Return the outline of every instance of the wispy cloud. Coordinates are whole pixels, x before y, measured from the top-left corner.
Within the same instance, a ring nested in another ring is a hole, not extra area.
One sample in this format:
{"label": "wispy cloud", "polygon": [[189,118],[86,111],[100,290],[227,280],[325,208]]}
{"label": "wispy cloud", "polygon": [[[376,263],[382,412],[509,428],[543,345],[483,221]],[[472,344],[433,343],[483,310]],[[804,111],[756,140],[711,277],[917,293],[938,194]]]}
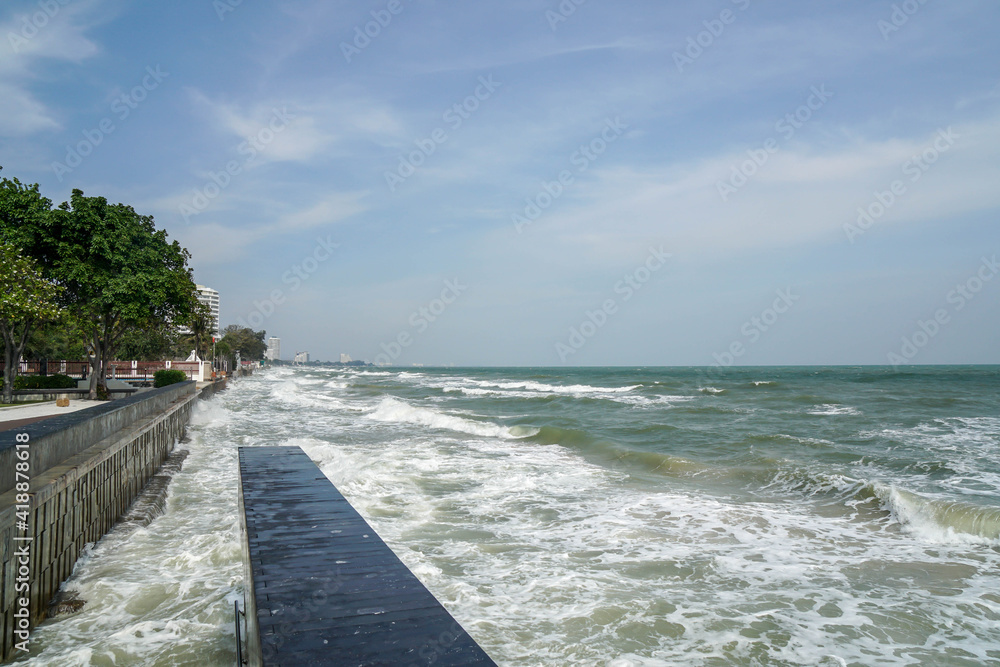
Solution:
{"label": "wispy cloud", "polygon": [[990,185],[1000,181],[1000,118],[955,126],[956,144],[924,169],[910,162],[933,146],[938,131],[904,139],[853,141],[834,150],[821,151],[807,144],[795,145],[773,156],[744,188],[723,203],[716,185],[731,173],[732,166],[748,160],[746,153],[731,153],[686,163],[642,169],[630,164],[595,170],[586,184],[571,190],[562,203],[538,219],[521,238],[515,237],[510,223],[494,234],[495,242],[514,248],[520,241],[542,247],[572,247],[569,257],[597,262],[632,256],[649,238],[667,238],[677,253],[706,255],[758,253],[805,244],[845,242],[843,224],[855,222],[858,207],[868,206],[878,192],[889,190],[892,181],[903,181],[908,190],[878,223],[882,227],[1000,208],[1000,191]]}
{"label": "wispy cloud", "polygon": [[79,63],[98,54],[101,48],[85,34],[99,21],[95,15],[101,2],[81,0],[67,5],[52,3],[50,9],[42,11],[37,5],[28,5],[25,10],[9,13],[0,23],[0,119],[0,135],[11,137],[29,136],[42,131],[59,129],[62,125],[53,112],[38,98],[33,89],[40,85],[39,69],[52,63]]}

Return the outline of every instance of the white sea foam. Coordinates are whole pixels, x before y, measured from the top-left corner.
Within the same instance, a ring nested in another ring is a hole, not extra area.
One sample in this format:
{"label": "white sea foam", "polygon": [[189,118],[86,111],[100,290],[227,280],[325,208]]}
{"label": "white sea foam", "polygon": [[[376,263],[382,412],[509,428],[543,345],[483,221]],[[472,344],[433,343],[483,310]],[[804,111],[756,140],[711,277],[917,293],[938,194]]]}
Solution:
{"label": "white sea foam", "polygon": [[822,404],[815,407],[808,411],[808,414],[823,416],[828,415],[859,415],[862,413],[857,409],[850,406],[831,404]]}
{"label": "white sea foam", "polygon": [[534,381],[514,382],[500,382],[494,383],[485,381],[481,381],[476,384],[487,387],[493,386],[503,389],[524,389],[541,393],[564,394],[578,396],[593,394],[617,394],[630,392],[641,387],[641,385],[635,385],[620,387],[602,387],[587,385],[553,385]]}
{"label": "white sea foam", "polygon": [[[441,462],[429,473],[414,472],[407,462],[428,455],[427,444],[398,441],[391,447],[395,455],[378,466],[363,466],[355,476],[351,467],[337,466],[342,487],[368,515],[378,515],[378,531],[392,544],[405,544],[399,554],[460,617],[472,619],[470,629],[501,664],[608,664],[636,654],[613,651],[621,638],[643,646],[644,664],[702,664],[703,659],[745,664],[753,651],[763,651],[782,664],[840,664],[827,659],[835,654],[856,663],[881,647],[878,627],[863,612],[863,600],[843,592],[851,575],[841,572],[880,554],[888,559],[911,546],[886,542],[880,549],[849,523],[814,516],[803,505],[747,504],[666,492],[626,491],[616,485],[620,478],[560,448],[529,447],[511,450],[496,440],[485,440],[459,450],[429,452]],[[893,604],[918,604],[922,594],[909,588],[876,584],[879,596]],[[396,499],[385,506],[386,490],[393,499],[416,487],[416,520],[397,510]],[[438,497],[426,492],[423,483],[444,478],[452,492]],[[479,536],[472,542],[447,538],[453,530],[464,531],[472,522]],[[461,563],[462,577],[449,576],[439,563]],[[830,627],[831,619],[860,631],[852,636]],[[739,628],[759,628],[759,641],[738,632]],[[435,556],[430,545],[446,545],[446,553]],[[886,664],[907,664],[906,658]]]}
{"label": "white sea foam", "polygon": [[514,398],[538,398],[538,392],[518,391],[513,391],[498,389],[487,389],[476,387],[463,386],[452,384],[447,384],[440,387],[445,393],[460,393],[468,396],[481,397]]}
{"label": "white sea foam", "polygon": [[382,399],[376,408],[367,415],[369,419],[380,422],[391,423],[416,424],[433,428],[461,432],[478,436],[505,438],[514,437],[508,428],[491,423],[476,421],[443,413],[436,410],[414,406],[395,398],[387,397]]}
{"label": "white sea foam", "polygon": [[523,381],[500,381],[453,377],[440,378],[434,377],[422,377],[419,384],[424,387],[440,389],[447,393],[461,393],[468,396],[485,396],[503,398],[532,398],[562,396],[581,398],[596,398],[621,401],[620,397],[641,388],[642,384],[617,387],[604,387],[580,384],[570,385],[558,385],[529,380]]}
{"label": "white sea foam", "polygon": [[293,382],[284,382],[272,385],[270,392],[272,398],[288,406],[322,410],[323,411],[363,411],[364,408],[348,404],[341,398],[325,393],[317,388],[302,387],[298,384]]}
{"label": "white sea foam", "polygon": [[[887,438],[913,448],[915,457],[926,463],[933,463],[947,459],[947,465],[955,474],[936,481],[936,485],[964,494],[995,497],[1000,495],[1000,475],[995,468],[996,454],[1000,447],[1000,418],[987,417],[936,420],[905,429],[896,428],[861,432],[862,437],[873,438]],[[921,464],[913,467],[924,476]]]}
{"label": "white sea foam", "polygon": [[650,406],[670,406],[679,403],[687,402],[696,399],[692,396],[676,395],[660,395],[656,396],[634,395],[614,396],[611,400],[630,405],[647,407]]}
{"label": "white sea foam", "polygon": [[[300,445],[498,664],[639,666],[745,664],[841,666],[877,662],[888,667],[943,664],[959,651],[970,664],[992,664],[998,640],[1000,551],[993,546],[922,533],[913,517],[924,511],[896,488],[857,497],[878,509],[878,521],[818,509],[877,478],[875,468],[859,464],[855,477],[788,476],[792,498],[757,502],[730,489],[716,495],[698,479],[665,483],[592,463],[575,450],[511,437],[532,428],[502,426],[447,407],[456,404],[474,410],[476,395],[460,388],[543,395],[538,389],[482,386],[457,376],[438,380],[460,390],[426,393],[443,401],[432,409],[414,399],[346,397],[339,388],[279,387],[288,376],[268,371],[233,385],[195,416],[189,462],[173,484],[167,513],[127,542],[100,544],[79,568],[72,586],[91,601],[81,614],[44,625],[35,632],[37,664],[232,665],[232,600],[238,598],[241,567],[235,523],[235,448],[237,444]],[[952,420],[918,432],[898,428],[900,441],[915,448],[937,443],[969,465],[990,453],[990,425]],[[297,403],[308,390],[332,394],[368,410],[362,418],[315,420],[331,411]],[[432,379],[425,376],[405,389],[407,397]],[[646,397],[636,391],[606,395],[621,398]]]}
{"label": "white sea foam", "polygon": [[[85,552],[64,588],[79,595],[86,603],[81,612],[44,623],[33,631],[27,663],[41,665],[231,665],[236,655],[231,639],[233,601],[243,598],[239,588],[242,575],[235,479],[235,449],[226,436],[246,420],[227,409],[228,394],[240,394],[239,383],[232,388],[195,406],[189,431],[188,456],[181,471],[174,475],[169,488],[165,512],[147,527],[128,531],[115,530]],[[257,386],[267,386],[262,379]]]}

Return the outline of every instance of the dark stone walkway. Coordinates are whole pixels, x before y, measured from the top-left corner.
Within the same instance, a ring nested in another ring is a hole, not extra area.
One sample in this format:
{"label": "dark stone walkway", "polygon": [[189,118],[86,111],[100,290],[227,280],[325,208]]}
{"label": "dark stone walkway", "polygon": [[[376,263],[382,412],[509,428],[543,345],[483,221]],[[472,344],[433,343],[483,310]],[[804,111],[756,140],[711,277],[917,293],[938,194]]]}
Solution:
{"label": "dark stone walkway", "polygon": [[248,650],[251,664],[255,664],[255,654],[263,657],[259,664],[270,666],[334,665],[417,665],[454,666],[496,665],[397,557],[299,447],[248,447],[239,449],[241,485],[241,513],[245,522],[244,555],[247,578]]}
{"label": "dark stone walkway", "polygon": [[11,430],[32,424],[50,418],[55,415],[50,416],[42,416],[30,418],[11,420],[4,421],[0,420],[0,432],[4,431]]}

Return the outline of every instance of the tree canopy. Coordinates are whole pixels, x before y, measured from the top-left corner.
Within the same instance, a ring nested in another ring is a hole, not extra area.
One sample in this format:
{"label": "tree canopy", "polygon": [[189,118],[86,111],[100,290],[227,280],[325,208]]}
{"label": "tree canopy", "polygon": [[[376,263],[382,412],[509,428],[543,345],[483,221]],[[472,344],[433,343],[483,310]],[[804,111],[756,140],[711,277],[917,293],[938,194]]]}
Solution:
{"label": "tree canopy", "polygon": [[30,258],[22,256],[17,248],[9,243],[0,243],[0,332],[4,345],[4,364],[3,403],[11,402],[13,385],[18,361],[28,340],[33,326],[37,323],[57,318],[61,312],[57,300],[63,288],[44,277],[34,261]]}
{"label": "tree canopy", "polygon": [[256,331],[236,325],[229,325],[223,331],[223,341],[232,353],[239,352],[242,359],[246,361],[257,361],[263,359],[267,348],[265,341],[266,331]]}
{"label": "tree canopy", "polygon": [[[3,178],[0,182],[0,242],[7,243],[37,263],[36,271],[43,280],[62,287],[57,301],[73,318],[73,326],[81,331],[92,354],[91,397],[97,396],[97,386],[105,384],[105,368],[120,345],[126,341],[132,349],[143,349],[151,353],[167,344],[166,340],[154,341],[147,347],[138,338],[138,332],[164,333],[189,320],[198,308],[195,285],[188,263],[191,255],[175,241],[169,241],[165,231],[157,229],[151,216],[138,214],[130,205],[109,203],[104,197],[88,197],[75,188],[70,200],[53,209],[50,200],[41,196],[37,185],[27,186],[14,179]],[[23,343],[17,351],[16,361],[24,347]]]}
{"label": "tree canopy", "polygon": [[70,201],[53,210],[39,244],[54,253],[53,276],[66,287],[66,305],[76,316],[94,351],[95,383],[104,384],[104,370],[122,339],[128,332],[155,321],[182,321],[196,308],[195,285],[187,265],[190,254],[176,242],[169,243],[165,231],[156,229],[152,217],[138,214],[131,206],[110,203],[103,197],[85,197],[82,191],[74,189]]}

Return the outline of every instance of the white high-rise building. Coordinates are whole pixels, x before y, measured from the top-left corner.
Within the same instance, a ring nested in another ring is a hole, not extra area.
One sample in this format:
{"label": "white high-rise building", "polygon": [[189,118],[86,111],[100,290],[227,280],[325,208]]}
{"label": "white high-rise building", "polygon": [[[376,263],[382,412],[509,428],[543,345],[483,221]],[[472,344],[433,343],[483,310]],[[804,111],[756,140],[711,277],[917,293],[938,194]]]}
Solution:
{"label": "white high-rise building", "polygon": [[201,285],[196,285],[198,300],[210,308],[212,320],[211,333],[216,338],[221,338],[220,327],[220,303],[219,292],[209,287]]}
{"label": "white high-rise building", "polygon": [[349,354],[340,353],[340,363],[345,364],[349,363],[353,360],[352,359]]}
{"label": "white high-rise building", "polygon": [[267,350],[265,353],[265,358],[272,361],[279,360],[281,359],[281,339],[276,337],[270,337],[267,342]]}
{"label": "white high-rise building", "polygon": [[310,359],[310,356],[308,351],[304,352],[296,352],[294,359],[294,363],[298,364],[309,363]]}
{"label": "white high-rise building", "polygon": [[[202,285],[196,285],[196,297],[199,302],[208,306],[210,311],[211,322],[209,328],[209,334],[217,339],[221,337],[219,310],[219,306],[220,300],[218,291]],[[190,327],[182,326],[177,328],[178,333],[185,335],[192,335]]]}

